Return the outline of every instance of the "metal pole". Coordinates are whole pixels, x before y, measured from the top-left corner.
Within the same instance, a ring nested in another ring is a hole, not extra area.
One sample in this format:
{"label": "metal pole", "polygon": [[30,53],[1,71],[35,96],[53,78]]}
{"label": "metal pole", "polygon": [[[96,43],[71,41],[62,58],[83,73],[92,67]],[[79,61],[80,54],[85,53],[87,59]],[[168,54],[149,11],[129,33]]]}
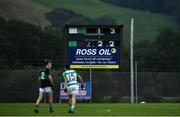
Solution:
{"label": "metal pole", "polygon": [[[90,80],[91,88],[90,92],[91,98],[90,103],[92,103],[92,73],[91,64],[91,60],[90,62]],[[92,58],[91,57],[91,59],[92,59]]]}
{"label": "metal pole", "polygon": [[137,61],[135,61],[135,89],[136,95],[135,93],[136,97],[135,95],[136,99],[136,104],[138,101],[138,80],[137,82],[138,78],[138,68]]}
{"label": "metal pole", "polygon": [[134,20],[132,17],[131,22],[131,33],[130,46],[130,50],[131,56],[130,54],[131,68],[131,79],[130,83],[131,91],[131,103],[134,103],[134,67],[133,54],[133,48],[134,34]]}

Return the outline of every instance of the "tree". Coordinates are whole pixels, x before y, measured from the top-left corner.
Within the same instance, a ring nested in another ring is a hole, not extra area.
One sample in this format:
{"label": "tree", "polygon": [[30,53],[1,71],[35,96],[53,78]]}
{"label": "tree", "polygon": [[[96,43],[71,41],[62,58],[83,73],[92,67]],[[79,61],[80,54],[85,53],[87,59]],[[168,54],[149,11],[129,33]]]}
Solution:
{"label": "tree", "polygon": [[63,38],[62,29],[59,28],[47,27],[44,29],[38,26],[24,22],[17,20],[9,20],[7,21],[1,18],[0,21],[0,26],[1,24],[0,31],[0,42],[1,40],[0,47],[0,67],[3,68],[7,66],[11,68],[15,68],[20,67],[32,65],[33,66],[39,65],[42,61],[43,59],[48,58],[46,57],[52,58],[55,60],[61,61],[65,60],[64,53],[65,48],[61,48],[65,46],[65,42]]}
{"label": "tree", "polygon": [[173,31],[172,29],[168,29],[168,28],[166,29],[162,29],[156,40],[156,44],[158,48],[159,52],[159,53],[161,57],[160,59],[163,61],[179,61],[180,59],[180,39],[179,41],[180,35],[180,31]]}

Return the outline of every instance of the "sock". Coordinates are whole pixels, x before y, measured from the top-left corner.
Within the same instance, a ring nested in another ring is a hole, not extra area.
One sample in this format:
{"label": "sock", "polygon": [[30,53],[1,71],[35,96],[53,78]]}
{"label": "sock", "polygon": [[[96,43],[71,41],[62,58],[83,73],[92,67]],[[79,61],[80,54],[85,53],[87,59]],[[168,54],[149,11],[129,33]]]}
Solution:
{"label": "sock", "polygon": [[73,105],[72,104],[71,109],[74,109],[76,107]]}
{"label": "sock", "polygon": [[50,109],[52,109],[52,105],[49,105]]}
{"label": "sock", "polygon": [[37,109],[38,111],[39,105],[36,104],[35,107],[36,111]]}
{"label": "sock", "polygon": [[71,109],[71,105],[69,105],[69,109]]}

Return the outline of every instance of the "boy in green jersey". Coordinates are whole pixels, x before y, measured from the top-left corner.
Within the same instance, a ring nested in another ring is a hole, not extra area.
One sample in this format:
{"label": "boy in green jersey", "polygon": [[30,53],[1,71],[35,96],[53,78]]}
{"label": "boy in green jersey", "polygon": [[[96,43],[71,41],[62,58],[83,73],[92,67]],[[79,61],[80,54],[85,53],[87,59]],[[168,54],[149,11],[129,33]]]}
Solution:
{"label": "boy in green jersey", "polygon": [[69,108],[68,112],[70,113],[74,113],[75,112],[76,96],[78,94],[79,86],[77,81],[78,77],[82,83],[81,88],[84,89],[84,82],[82,78],[76,71],[69,68],[69,66],[67,66],[66,65],[65,70],[63,73],[64,80],[65,86],[65,92],[68,93],[69,104]]}
{"label": "boy in green jersey", "polygon": [[52,65],[52,64],[51,60],[47,60],[47,58],[44,62],[44,64],[41,70],[40,69],[39,77],[39,81],[40,85],[39,90],[39,96],[36,102],[36,105],[34,111],[36,113],[40,112],[39,111],[39,105],[41,101],[43,98],[43,96],[45,93],[48,94],[49,102],[49,112],[52,113],[53,111],[52,107],[53,99],[53,80],[51,75],[50,72]]}

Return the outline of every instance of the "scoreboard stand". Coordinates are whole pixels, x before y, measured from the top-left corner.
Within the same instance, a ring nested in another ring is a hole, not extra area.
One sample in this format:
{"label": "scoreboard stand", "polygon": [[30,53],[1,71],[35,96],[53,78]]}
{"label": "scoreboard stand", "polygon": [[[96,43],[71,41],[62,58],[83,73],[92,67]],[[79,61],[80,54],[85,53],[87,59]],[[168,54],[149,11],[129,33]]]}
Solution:
{"label": "scoreboard stand", "polygon": [[122,46],[123,25],[65,25],[64,32],[64,37],[66,41],[67,39],[68,55],[68,59],[70,68],[75,69],[89,69],[90,71],[90,83],[92,80],[92,69],[104,69],[102,70],[109,69],[120,69],[121,67],[121,61],[122,55],[121,57],[122,47]]}

